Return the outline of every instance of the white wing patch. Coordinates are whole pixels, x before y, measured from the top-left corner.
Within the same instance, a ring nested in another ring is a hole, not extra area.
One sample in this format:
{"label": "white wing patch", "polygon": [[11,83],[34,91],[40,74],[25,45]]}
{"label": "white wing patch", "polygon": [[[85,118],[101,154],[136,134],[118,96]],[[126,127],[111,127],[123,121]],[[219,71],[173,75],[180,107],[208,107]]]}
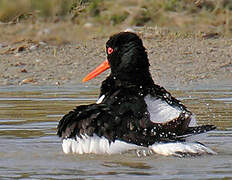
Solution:
{"label": "white wing patch", "polygon": [[64,139],[62,145],[64,154],[65,153],[66,154],[70,153],[79,154],[91,153],[98,154],[115,154],[125,152],[129,150],[136,149],[140,148],[139,147],[139,146],[121,141],[117,140],[114,142],[109,143],[109,141],[104,137],[100,137],[94,134],[94,135],[90,137],[91,136],[86,135],[82,135],[82,138],[78,137],[75,137],[78,139]]}
{"label": "white wing patch", "polygon": [[100,104],[103,100],[105,97],[105,95],[102,95],[96,102],[96,104]]}
{"label": "white wing patch", "polygon": [[144,99],[147,105],[147,108],[150,115],[150,120],[154,123],[166,123],[176,118],[178,118],[181,112],[181,110],[177,108],[175,108],[171,106],[166,102],[159,99],[154,98],[149,95],[147,95]]}

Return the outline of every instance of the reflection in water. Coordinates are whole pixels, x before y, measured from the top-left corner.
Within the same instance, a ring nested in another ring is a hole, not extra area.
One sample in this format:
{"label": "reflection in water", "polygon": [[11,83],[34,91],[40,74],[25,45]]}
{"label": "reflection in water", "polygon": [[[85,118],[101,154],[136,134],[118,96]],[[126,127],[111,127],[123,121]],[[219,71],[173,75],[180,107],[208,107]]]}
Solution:
{"label": "reflection in water", "polygon": [[75,87],[68,88],[46,87],[6,87],[0,89],[0,175],[0,179],[7,178],[37,179],[56,178],[62,179],[73,178],[109,179],[120,178],[135,178],[140,179],[144,177],[172,179],[193,179],[228,178],[232,177],[232,161],[231,157],[232,153],[231,147],[232,143],[232,88],[189,90],[180,91],[174,90],[172,92],[175,96],[182,100],[191,111],[195,113],[199,124],[214,124],[218,126],[218,130],[210,133],[207,138],[202,141],[218,152],[218,156],[206,156],[198,158],[185,158],[181,159],[172,157],[162,157],[154,154],[153,156],[138,158],[134,152],[130,152],[119,155],[66,155],[62,153],[60,140],[56,135],[56,127],[59,120],[62,116],[77,105],[92,103],[97,99],[97,92],[96,88]]}

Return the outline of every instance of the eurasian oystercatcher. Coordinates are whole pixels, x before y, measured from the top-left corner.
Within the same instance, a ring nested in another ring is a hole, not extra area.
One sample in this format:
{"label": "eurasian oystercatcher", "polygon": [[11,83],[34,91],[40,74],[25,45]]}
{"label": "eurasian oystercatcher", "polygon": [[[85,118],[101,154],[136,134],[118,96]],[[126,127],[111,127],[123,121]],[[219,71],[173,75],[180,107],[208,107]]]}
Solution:
{"label": "eurasian oystercatcher", "polygon": [[121,153],[133,149],[139,150],[145,148],[152,152],[164,155],[174,155],[179,156],[188,155],[215,154],[215,152],[199,142],[187,142],[185,137],[206,132],[217,128],[213,125],[208,125],[196,126],[193,114],[178,100],[162,87],[155,84],[149,71],[149,63],[146,51],[140,38],[135,33],[129,32],[121,32],[110,37],[106,44],[107,59],[93,71],[84,78],[83,82],[87,81],[109,68],[111,69],[110,75],[102,82],[99,100],[94,104],[78,106],[63,117],[60,121],[58,127],[58,136],[62,138],[62,145],[64,153],[73,153],[82,154],[86,153],[107,154]]}

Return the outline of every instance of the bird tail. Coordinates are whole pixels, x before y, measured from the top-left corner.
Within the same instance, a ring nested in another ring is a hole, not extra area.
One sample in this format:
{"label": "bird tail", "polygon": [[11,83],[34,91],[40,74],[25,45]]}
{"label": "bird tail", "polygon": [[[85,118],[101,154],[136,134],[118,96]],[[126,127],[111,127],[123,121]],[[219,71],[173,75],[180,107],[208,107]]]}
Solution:
{"label": "bird tail", "polygon": [[216,128],[216,126],[212,125],[201,125],[203,126],[190,127],[189,126],[185,132],[185,134],[187,134],[191,135],[204,133],[209,131],[217,129]]}
{"label": "bird tail", "polygon": [[176,135],[174,139],[181,141],[181,140],[185,141],[185,138],[195,135],[197,135],[205,133],[209,131],[217,129],[216,128],[216,126],[212,125],[203,125],[201,126],[189,127],[184,131]]}
{"label": "bird tail", "polygon": [[199,142],[187,142],[185,141],[187,137],[194,135],[196,135],[208,132],[209,131],[216,129],[216,126],[212,125],[201,125],[203,126],[189,127],[185,130],[183,134],[177,136],[176,142],[156,143],[150,146],[149,148],[155,153],[167,156],[173,155],[174,156],[180,157],[193,156],[197,156],[207,154],[216,154],[216,152],[215,152],[203,144]]}

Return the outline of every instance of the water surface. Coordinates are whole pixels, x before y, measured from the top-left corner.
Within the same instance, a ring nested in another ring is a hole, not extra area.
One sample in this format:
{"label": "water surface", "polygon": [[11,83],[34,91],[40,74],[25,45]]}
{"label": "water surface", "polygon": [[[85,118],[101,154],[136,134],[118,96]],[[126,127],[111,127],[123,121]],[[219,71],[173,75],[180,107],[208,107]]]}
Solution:
{"label": "water surface", "polygon": [[97,99],[98,92],[96,87],[85,87],[81,86],[71,87],[4,87],[0,88],[0,179],[107,179],[140,179],[144,178],[151,179],[211,179],[232,178],[232,86],[224,86],[219,88],[211,87],[196,87],[198,88],[179,90],[171,89],[172,94],[181,99],[188,108],[195,113],[199,124],[214,124],[219,128],[215,131],[211,132],[201,141],[216,151],[218,155],[187,158],[166,157],[155,155],[138,158],[134,151],[119,155],[64,155],[62,151],[60,139],[56,135],[56,127],[61,117],[77,105],[92,103]]}

